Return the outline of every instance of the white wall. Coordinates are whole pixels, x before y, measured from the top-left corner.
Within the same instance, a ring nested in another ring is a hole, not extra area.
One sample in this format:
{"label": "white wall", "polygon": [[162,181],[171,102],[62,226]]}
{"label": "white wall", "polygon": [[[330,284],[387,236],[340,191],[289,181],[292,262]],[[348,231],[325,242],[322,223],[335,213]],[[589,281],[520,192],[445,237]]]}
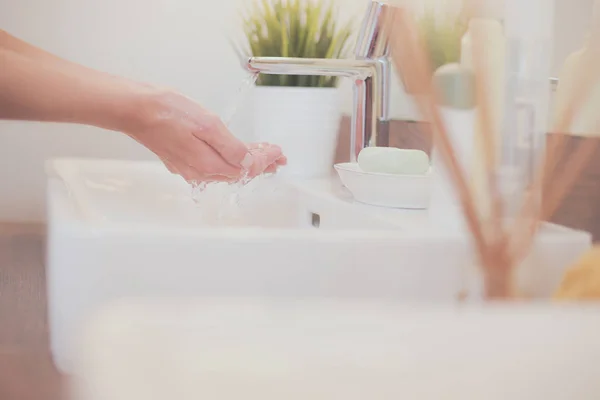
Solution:
{"label": "white wall", "polygon": [[[235,93],[244,75],[227,43],[227,36],[235,29],[235,16],[241,2],[246,1],[172,0],[0,0],[0,27],[33,43],[67,58],[90,66],[137,79],[167,85],[182,91],[217,112],[223,111]],[[139,159],[151,159],[153,155],[124,135],[81,126],[34,124],[0,122],[0,220],[39,221],[44,220],[44,159],[61,156],[76,156]],[[590,0],[555,0],[562,11],[557,13],[564,21],[557,23],[557,54],[565,54],[579,46],[582,27],[580,19],[589,15]],[[246,104],[233,127],[234,132],[246,141],[253,133],[248,129],[251,107]],[[400,86],[396,83],[392,94],[393,116],[399,118],[410,114]],[[343,6],[341,18],[352,16],[359,18],[368,0],[339,0]],[[343,106],[349,111],[349,102]],[[346,83],[344,90],[350,89]]]}

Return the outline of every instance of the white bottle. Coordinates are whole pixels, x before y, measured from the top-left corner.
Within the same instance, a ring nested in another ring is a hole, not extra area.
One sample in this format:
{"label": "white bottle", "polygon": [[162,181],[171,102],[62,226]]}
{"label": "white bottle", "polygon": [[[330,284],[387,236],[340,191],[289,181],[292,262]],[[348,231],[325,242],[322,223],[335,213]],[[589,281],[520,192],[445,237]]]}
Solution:
{"label": "white bottle", "polygon": [[[475,18],[470,21],[468,30],[462,38],[461,47],[461,66],[481,71],[486,87],[491,132],[484,132],[484,127],[479,114],[476,120],[476,133],[474,137],[474,146],[471,183],[477,204],[482,217],[489,215],[488,207],[490,200],[487,196],[486,182],[482,136],[484,134],[492,138],[492,143],[496,161],[500,156],[500,146],[502,123],[504,111],[505,88],[506,40],[502,25],[496,20],[489,18]],[[476,54],[477,46],[481,46],[483,50]]]}
{"label": "white bottle", "polygon": [[[551,72],[552,52],[555,43],[554,36],[554,4],[545,0],[504,0],[505,12],[504,31],[507,43],[506,79],[504,118],[502,141],[502,159],[497,171],[497,181],[500,187],[501,197],[504,203],[504,215],[509,219],[521,210],[523,192],[529,188],[544,156],[550,109],[550,94],[548,78]],[[532,194],[541,199],[542,191]]]}
{"label": "white bottle", "polygon": [[[469,185],[474,157],[474,141],[476,122],[475,97],[474,91],[475,79],[472,71],[457,64],[449,64],[439,68],[434,75],[434,82],[438,89],[441,103],[439,109],[450,140],[464,177]],[[435,229],[462,234],[466,228],[462,208],[456,187],[453,181],[440,152],[434,143],[432,158],[432,165],[433,177],[431,201],[429,211],[430,223]]]}

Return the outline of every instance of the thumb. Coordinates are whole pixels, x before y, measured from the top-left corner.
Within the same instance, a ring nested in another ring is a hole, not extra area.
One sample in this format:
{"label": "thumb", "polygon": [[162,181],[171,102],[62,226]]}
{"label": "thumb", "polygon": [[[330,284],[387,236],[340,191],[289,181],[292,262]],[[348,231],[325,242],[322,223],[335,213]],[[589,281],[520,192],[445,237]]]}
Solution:
{"label": "thumb", "polygon": [[207,133],[207,135],[203,135],[200,139],[204,141],[212,147],[226,162],[235,167],[246,169],[250,168],[253,162],[253,158],[247,146],[233,135],[225,125],[220,118],[215,116]]}

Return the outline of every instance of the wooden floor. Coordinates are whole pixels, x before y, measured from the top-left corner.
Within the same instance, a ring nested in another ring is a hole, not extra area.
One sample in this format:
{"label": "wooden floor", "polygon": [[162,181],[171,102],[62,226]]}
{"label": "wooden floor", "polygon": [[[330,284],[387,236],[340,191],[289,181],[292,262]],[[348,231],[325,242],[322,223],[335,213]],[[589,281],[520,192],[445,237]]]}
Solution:
{"label": "wooden floor", "polygon": [[44,250],[45,242],[43,226],[0,224],[0,400],[61,400],[61,377],[52,364],[49,353],[44,266]]}

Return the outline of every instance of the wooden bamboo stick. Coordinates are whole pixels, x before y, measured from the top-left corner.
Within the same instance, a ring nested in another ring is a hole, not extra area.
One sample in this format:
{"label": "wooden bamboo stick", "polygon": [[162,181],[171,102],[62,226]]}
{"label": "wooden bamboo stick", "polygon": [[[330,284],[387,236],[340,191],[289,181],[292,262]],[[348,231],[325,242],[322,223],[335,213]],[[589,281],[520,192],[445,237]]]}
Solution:
{"label": "wooden bamboo stick", "polygon": [[389,32],[391,32],[391,57],[396,67],[396,71],[402,75],[404,81],[410,82],[412,88],[418,92],[417,101],[418,108],[423,116],[429,123],[434,143],[449,171],[450,178],[457,189],[458,194],[467,225],[472,234],[477,252],[482,262],[487,257],[484,233],[475,205],[473,196],[461,169],[442,118],[438,109],[437,95],[431,81],[432,71],[414,20],[410,12],[404,8],[394,8],[391,13]]}
{"label": "wooden bamboo stick", "polygon": [[[473,48],[476,80],[476,94],[480,116],[482,141],[484,148],[486,186],[492,212],[492,227],[481,221],[472,191],[458,161],[446,127],[439,111],[437,92],[431,81],[432,73],[426,52],[412,15],[407,8],[396,8],[391,13],[389,24],[391,55],[394,64],[403,81],[414,92],[420,94],[415,98],[421,114],[428,122],[436,146],[458,195],[467,226],[472,236],[479,261],[483,270],[488,298],[505,298],[511,294],[512,270],[530,251],[540,223],[554,212],[589,160],[596,149],[595,145],[580,144],[557,176],[558,161],[564,156],[564,139],[560,137],[549,145],[547,155],[537,171],[531,187],[523,193],[523,205],[510,229],[504,229],[505,209],[499,194],[495,142],[492,138],[493,130],[490,107],[487,100],[487,78],[483,71],[483,54],[486,50],[483,38],[476,35]],[[577,110],[585,103],[593,83],[600,79],[598,52],[587,63],[586,72],[578,77],[569,105],[559,117],[555,132],[567,132]],[[538,203],[539,195],[544,187],[549,188],[543,210]],[[471,9],[480,6],[480,0],[471,0]]]}
{"label": "wooden bamboo stick", "polygon": [[[565,110],[557,118],[558,122],[552,131],[560,134],[549,145],[546,156],[537,173],[530,192],[526,195],[522,209],[513,232],[512,257],[518,260],[524,257],[529,250],[540,224],[552,217],[568,193],[575,183],[597,148],[596,140],[591,143],[581,142],[571,156],[566,154],[565,140],[571,125],[579,109],[584,106],[590,95],[593,88],[600,83],[600,49],[595,48],[590,51],[585,59],[584,69],[581,74],[577,76]],[[590,41],[594,43],[600,43],[600,30],[595,30]],[[541,205],[536,206],[541,192],[546,196]],[[561,169],[559,174],[559,165]]]}

